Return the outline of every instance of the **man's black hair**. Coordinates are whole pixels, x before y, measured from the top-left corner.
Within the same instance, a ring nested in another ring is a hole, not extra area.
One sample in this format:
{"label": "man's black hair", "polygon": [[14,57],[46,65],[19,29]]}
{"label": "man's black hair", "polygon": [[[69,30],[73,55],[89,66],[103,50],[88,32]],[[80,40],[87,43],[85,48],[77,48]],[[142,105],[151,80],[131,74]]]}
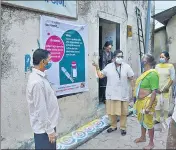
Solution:
{"label": "man's black hair", "polygon": [[123,52],[119,49],[117,50],[115,50],[113,54],[114,59],[117,55],[117,54],[122,53],[123,56]]}
{"label": "man's black hair", "polygon": [[39,64],[43,59],[47,59],[50,53],[49,51],[42,49],[38,49],[34,51],[36,52],[33,53],[33,65],[39,65]]}

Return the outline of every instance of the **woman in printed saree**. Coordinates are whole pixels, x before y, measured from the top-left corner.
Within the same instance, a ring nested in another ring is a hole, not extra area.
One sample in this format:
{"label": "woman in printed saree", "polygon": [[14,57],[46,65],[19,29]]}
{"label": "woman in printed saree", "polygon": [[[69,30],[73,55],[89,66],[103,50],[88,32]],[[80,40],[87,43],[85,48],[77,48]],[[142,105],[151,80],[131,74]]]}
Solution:
{"label": "woman in printed saree", "polygon": [[168,115],[170,103],[172,99],[172,89],[171,87],[175,78],[175,70],[173,65],[169,63],[168,64],[169,58],[170,60],[169,53],[166,51],[165,51],[161,53],[159,62],[160,62],[157,66],[156,64],[156,68],[155,68],[158,73],[160,78],[159,79],[159,89],[161,93],[162,94],[157,95],[157,105],[155,109],[156,109],[156,119],[155,124],[159,123],[160,122],[161,110],[165,111],[164,112],[164,121],[168,116]]}
{"label": "woman in printed saree", "polygon": [[159,84],[159,78],[158,74],[155,69],[151,69],[154,67],[155,63],[154,57],[152,55],[148,54],[146,54],[142,59],[141,65],[143,66],[144,70],[143,74],[136,80],[136,83],[134,95],[136,99],[135,106],[134,104],[134,109],[135,109],[137,114],[137,118],[141,126],[141,137],[136,139],[135,142],[137,143],[146,141],[146,130],[148,130],[150,140],[149,143],[144,149],[153,149],[154,145],[153,138],[154,140],[154,130],[153,115],[155,111],[156,101],[156,93],[158,92]]}

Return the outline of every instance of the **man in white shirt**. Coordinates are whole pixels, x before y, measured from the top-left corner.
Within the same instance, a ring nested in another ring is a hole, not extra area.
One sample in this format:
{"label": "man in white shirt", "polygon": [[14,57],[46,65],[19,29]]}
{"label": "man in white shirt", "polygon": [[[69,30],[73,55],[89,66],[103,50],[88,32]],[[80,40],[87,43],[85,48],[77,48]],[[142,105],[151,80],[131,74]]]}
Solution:
{"label": "man in white shirt", "polygon": [[[173,114],[172,115],[172,119],[170,123],[168,134],[167,141],[166,149],[176,149],[176,105],[175,105]],[[175,101],[176,103],[176,99],[175,97]]]}
{"label": "man in white shirt", "polygon": [[57,100],[55,93],[51,87],[48,80],[46,78],[44,71],[50,68],[51,67],[50,58],[50,54],[48,51],[41,49],[37,49],[33,54],[33,63],[34,67],[31,74],[29,76],[26,92],[26,96],[29,108],[30,122],[34,133],[35,149],[56,149],[56,127],[58,123],[59,115],[59,108]]}
{"label": "man in white shirt", "polygon": [[132,68],[127,64],[123,61],[123,52],[121,51],[115,51],[114,54],[114,59],[115,61],[109,64],[101,71],[100,71],[99,67],[95,63],[93,64],[96,68],[98,77],[101,78],[107,77],[106,96],[106,111],[109,117],[111,122],[111,127],[106,131],[109,133],[114,131],[117,130],[117,116],[120,116],[120,123],[121,135],[126,135],[126,126],[128,111],[129,102],[130,96],[129,98],[130,88],[130,80],[133,89],[134,85],[133,78],[134,74]]}

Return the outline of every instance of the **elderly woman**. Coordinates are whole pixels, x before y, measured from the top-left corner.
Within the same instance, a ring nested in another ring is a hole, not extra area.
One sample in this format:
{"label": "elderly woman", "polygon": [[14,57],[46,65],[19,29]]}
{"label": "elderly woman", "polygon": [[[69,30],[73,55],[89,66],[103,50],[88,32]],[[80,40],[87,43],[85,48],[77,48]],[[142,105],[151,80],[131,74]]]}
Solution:
{"label": "elderly woman", "polygon": [[154,130],[153,115],[155,111],[155,107],[157,102],[156,99],[156,93],[158,92],[159,84],[159,77],[157,71],[151,68],[153,68],[155,64],[155,61],[153,56],[149,54],[146,54],[142,59],[141,65],[143,66],[144,70],[143,74],[136,80],[136,85],[134,94],[136,98],[135,107],[137,113],[137,117],[139,122],[141,125],[141,137],[136,139],[135,142],[137,143],[146,141],[146,130],[148,130],[149,134],[150,141],[148,145],[149,146],[144,147],[144,149],[153,149],[154,145],[154,140],[153,142],[154,136]]}
{"label": "elderly woman", "polygon": [[161,93],[157,96],[157,105],[155,109],[156,109],[156,120],[155,122],[156,124],[160,122],[161,110],[162,108],[164,111],[164,121],[168,116],[168,115],[170,103],[172,99],[172,89],[171,87],[175,78],[175,70],[173,65],[169,63],[168,62],[170,58],[169,53],[166,51],[165,51],[161,53],[159,62],[161,62],[156,66],[155,70],[156,69],[158,73],[160,78],[159,79],[159,89]]}
{"label": "elderly woman", "polygon": [[129,93],[130,87],[129,82],[130,80],[132,85],[133,83],[133,78],[134,74],[133,71],[129,65],[124,62],[123,61],[123,52],[119,50],[114,52],[114,59],[115,61],[109,64],[101,71],[100,71],[99,67],[95,63],[93,64],[96,68],[98,77],[101,78],[107,77],[106,97],[106,110],[108,115],[111,122],[111,127],[106,131],[109,133],[114,131],[117,130],[117,116],[120,116],[120,123],[121,135],[126,135],[126,126],[128,110],[129,100]]}

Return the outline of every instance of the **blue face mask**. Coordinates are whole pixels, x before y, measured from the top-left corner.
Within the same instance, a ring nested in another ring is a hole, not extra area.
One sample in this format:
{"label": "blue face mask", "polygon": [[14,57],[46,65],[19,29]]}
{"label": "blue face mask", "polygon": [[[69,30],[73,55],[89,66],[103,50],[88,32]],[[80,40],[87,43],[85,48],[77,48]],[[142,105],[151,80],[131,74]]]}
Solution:
{"label": "blue face mask", "polygon": [[165,63],[166,62],[165,58],[160,58],[159,62],[161,63]]}
{"label": "blue face mask", "polygon": [[47,65],[45,65],[45,69],[48,70],[52,65],[51,61],[50,63],[49,61]]}

